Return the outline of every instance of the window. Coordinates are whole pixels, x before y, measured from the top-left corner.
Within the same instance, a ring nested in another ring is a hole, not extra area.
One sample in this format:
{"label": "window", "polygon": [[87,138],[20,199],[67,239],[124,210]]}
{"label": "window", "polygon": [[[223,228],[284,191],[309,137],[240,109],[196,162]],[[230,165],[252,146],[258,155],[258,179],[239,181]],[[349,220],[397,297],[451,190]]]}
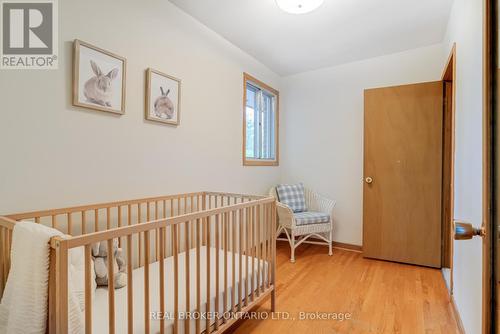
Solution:
{"label": "window", "polygon": [[250,166],[277,166],[279,161],[278,125],[279,115],[279,92],[249,75],[244,73],[244,113],[243,139],[244,143],[243,148],[243,164]]}

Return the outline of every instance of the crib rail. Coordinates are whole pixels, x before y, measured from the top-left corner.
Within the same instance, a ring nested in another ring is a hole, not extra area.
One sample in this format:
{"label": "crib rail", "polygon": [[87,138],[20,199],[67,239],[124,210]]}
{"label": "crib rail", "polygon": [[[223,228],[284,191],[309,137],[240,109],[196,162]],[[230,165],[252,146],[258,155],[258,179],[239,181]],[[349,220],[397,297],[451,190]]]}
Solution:
{"label": "crib rail", "polygon": [[205,194],[204,192],[194,192],[181,194],[162,196],[94,204],[56,209],[37,211],[7,215],[8,218],[18,221],[21,220],[30,220],[50,226],[70,235],[78,235],[121,226],[127,224],[129,225],[142,222],[190,212],[198,211],[204,209],[203,205]]}
{"label": "crib rail", "polygon": [[[114,228],[94,231],[64,239],[57,237],[52,239],[51,244],[54,250],[54,281],[51,298],[56,301],[49,323],[49,329],[57,333],[68,333],[68,272],[62,269],[68,267],[68,254],[71,249],[85,247],[85,333],[92,333],[91,261],[91,245],[105,240],[110,248],[114,239],[123,240],[120,245],[126,250],[127,260],[127,325],[128,333],[134,333],[134,314],[137,310],[134,289],[143,288],[144,308],[144,327],[139,330],[143,333],[150,333],[154,326],[159,327],[160,333],[220,333],[229,328],[238,318],[238,312],[246,312],[271,294],[271,309],[274,310],[275,296],[275,198],[237,194],[206,192],[199,194],[200,211],[174,211],[171,216],[148,215],[146,220],[136,224],[118,226]],[[115,291],[112,284],[108,289],[108,333],[116,333],[116,316]],[[166,311],[166,298],[173,302],[173,322],[167,326],[165,318],[151,319],[154,312],[164,315]],[[167,291],[165,259],[170,256],[173,266],[173,291]],[[133,269],[139,266],[131,265],[135,260],[143,267],[143,286],[133,288],[134,281]],[[159,289],[152,289],[151,265],[158,261],[158,273]],[[199,316],[194,320],[181,316],[181,312],[190,312],[194,309],[195,314],[209,315],[203,318]],[[108,256],[108,281],[113,282],[113,257]],[[152,294],[159,294],[159,309],[151,309]],[[180,299],[186,301],[181,309]],[[195,265],[194,270],[190,269],[192,261]],[[186,288],[180,289],[181,283]],[[99,333],[106,331],[99,328]],[[202,259],[202,248],[205,252]]]}
{"label": "crib rail", "polygon": [[[225,206],[260,198],[264,196],[217,192],[193,192],[188,193],[111,202],[29,212],[8,215],[7,218],[17,221],[26,220],[46,225],[59,230],[64,233],[73,236],[77,236],[124,226],[128,226],[154,220]],[[143,237],[135,237],[133,242],[139,250],[133,264],[134,269],[143,265],[142,259]],[[160,250],[155,246],[159,244],[159,234],[155,234],[151,243],[155,250],[154,258],[158,259]],[[120,248],[125,240],[120,238],[119,242]],[[166,250],[166,256],[170,256],[172,251]],[[203,245],[206,238],[203,230]]]}

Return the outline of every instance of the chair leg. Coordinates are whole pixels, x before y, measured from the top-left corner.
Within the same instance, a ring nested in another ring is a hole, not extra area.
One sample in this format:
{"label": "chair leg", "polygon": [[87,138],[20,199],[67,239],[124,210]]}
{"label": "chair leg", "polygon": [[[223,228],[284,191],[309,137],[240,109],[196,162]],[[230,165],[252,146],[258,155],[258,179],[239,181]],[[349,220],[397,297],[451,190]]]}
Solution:
{"label": "chair leg", "polygon": [[295,236],[293,230],[291,232],[290,244],[291,250],[291,262],[294,263],[295,261]]}
{"label": "chair leg", "polygon": [[329,256],[332,256],[333,252],[332,251],[333,235],[333,232],[334,231],[330,230],[329,235]]}
{"label": "chair leg", "polygon": [[288,238],[288,235],[286,231],[286,229],[284,229],[282,225],[279,225],[279,226],[276,232],[276,239],[278,239],[280,235],[283,231],[284,230]]}

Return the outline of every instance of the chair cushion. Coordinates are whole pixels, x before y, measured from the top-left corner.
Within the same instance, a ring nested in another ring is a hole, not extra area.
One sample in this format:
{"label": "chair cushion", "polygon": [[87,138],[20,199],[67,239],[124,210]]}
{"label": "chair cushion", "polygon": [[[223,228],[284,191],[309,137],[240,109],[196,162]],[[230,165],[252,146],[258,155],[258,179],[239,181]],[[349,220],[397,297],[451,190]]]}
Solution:
{"label": "chair cushion", "polygon": [[293,185],[281,184],[276,187],[276,191],[278,196],[279,202],[283,203],[291,208],[293,212],[302,212],[307,211],[305,200],[304,187],[302,183]]}
{"label": "chair cushion", "polygon": [[330,215],[326,213],[318,212],[312,212],[306,211],[308,212],[302,212],[296,213],[295,212],[294,217],[296,221],[296,225],[299,226],[314,224],[328,223],[330,220]]}

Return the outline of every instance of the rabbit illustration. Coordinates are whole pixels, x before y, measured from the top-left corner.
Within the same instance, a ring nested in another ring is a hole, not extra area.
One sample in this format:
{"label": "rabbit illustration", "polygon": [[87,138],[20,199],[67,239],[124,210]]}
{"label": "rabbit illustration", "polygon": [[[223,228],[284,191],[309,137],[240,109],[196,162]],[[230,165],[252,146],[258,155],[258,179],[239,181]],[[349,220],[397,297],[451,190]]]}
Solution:
{"label": "rabbit illustration", "polygon": [[154,113],[156,117],[167,119],[172,119],[174,114],[174,106],[172,102],[168,96],[170,89],[165,92],[164,91],[163,87],[160,87],[161,92],[161,96],[160,96],[155,100],[154,105]]}
{"label": "rabbit illustration", "polygon": [[84,94],[87,100],[92,103],[98,104],[102,106],[111,107],[112,91],[111,82],[117,77],[118,73],[118,68],[115,68],[105,75],[104,76],[100,68],[94,61],[90,60],[90,63],[95,76],[86,81],[84,88]]}

